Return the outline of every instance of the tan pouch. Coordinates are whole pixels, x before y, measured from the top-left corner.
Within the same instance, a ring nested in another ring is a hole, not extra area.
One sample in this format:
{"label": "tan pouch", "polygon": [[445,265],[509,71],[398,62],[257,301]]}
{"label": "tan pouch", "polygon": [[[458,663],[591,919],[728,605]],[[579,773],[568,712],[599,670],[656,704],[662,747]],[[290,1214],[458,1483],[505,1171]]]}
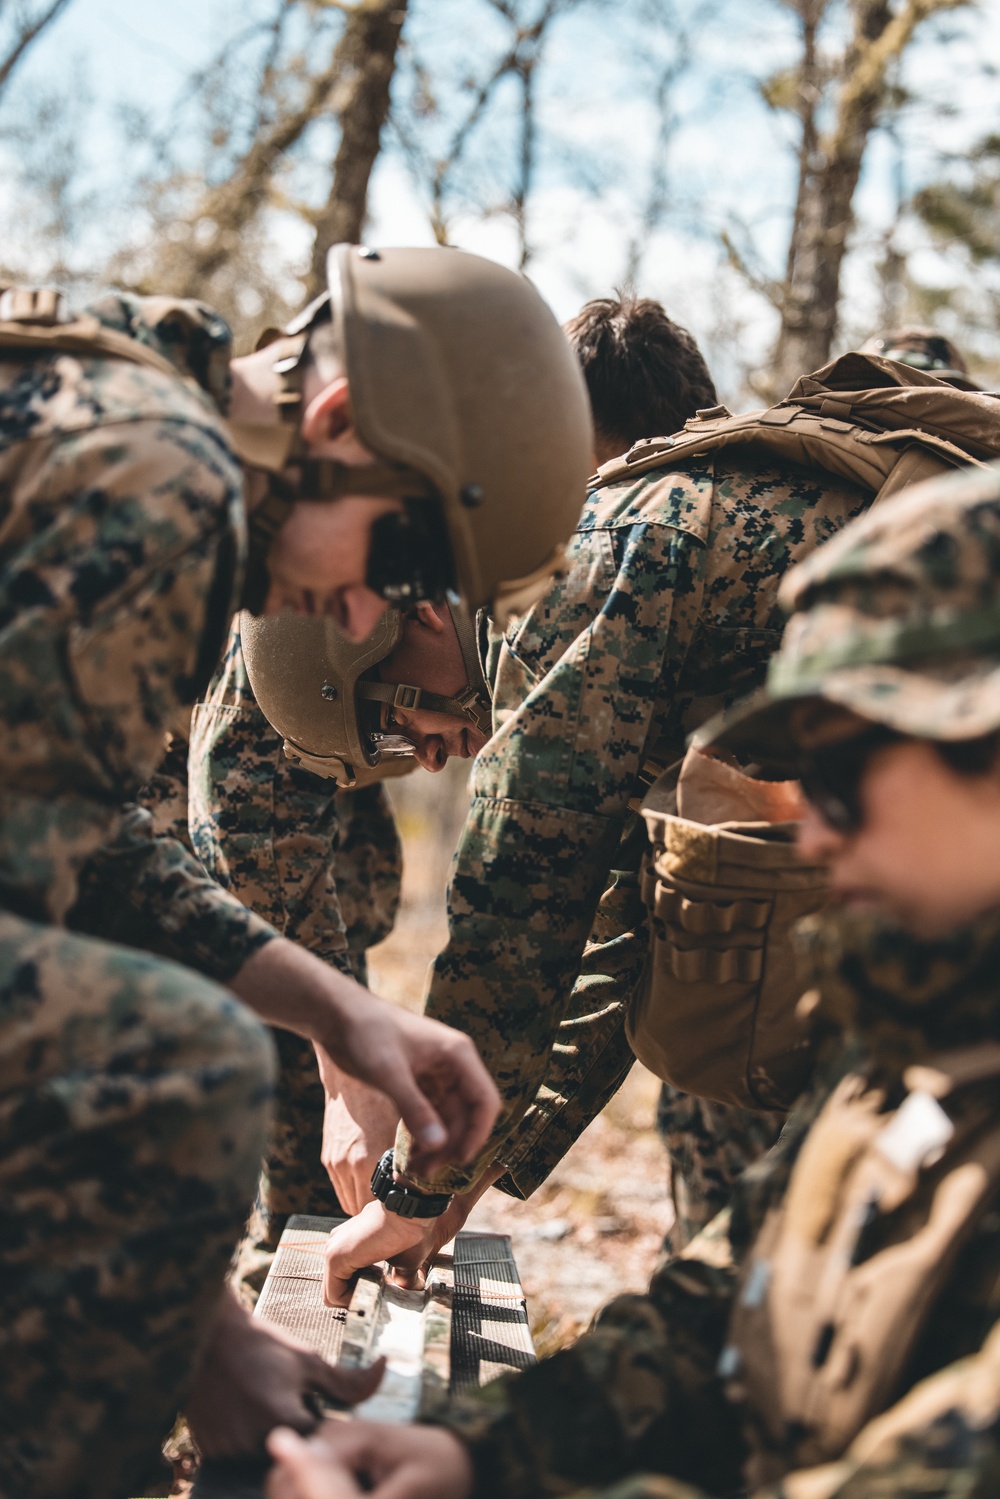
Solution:
{"label": "tan pouch", "polygon": [[720,1368],[733,1398],[746,1403],[753,1454],[748,1475],[749,1487],[776,1481],[788,1469],[838,1459],[861,1429],[900,1394],[900,1380],[957,1255],[1000,1189],[1000,1112],[997,1105],[1000,1045],[988,1043],[938,1056],[904,1074],[909,1092],[896,1110],[884,1111],[884,1097],[859,1075],[842,1079],[806,1138],[781,1205],[770,1213],[746,1263]]}
{"label": "tan pouch", "polygon": [[794,851],[795,822],[770,820],[799,810],[795,783],[759,783],[717,760],[690,750],[679,773],[676,766],[657,779],[641,806],[652,847],[642,869],[642,893],[650,915],[650,947],[644,974],[626,1020],[629,1040],[636,1055],[653,1073],[684,1091],[725,1103],[763,1110],[787,1110],[805,1083],[811,1058],[807,1024],[799,1008],[802,987],[790,938],[794,924],[823,905],[828,893],[825,867],[804,864]]}

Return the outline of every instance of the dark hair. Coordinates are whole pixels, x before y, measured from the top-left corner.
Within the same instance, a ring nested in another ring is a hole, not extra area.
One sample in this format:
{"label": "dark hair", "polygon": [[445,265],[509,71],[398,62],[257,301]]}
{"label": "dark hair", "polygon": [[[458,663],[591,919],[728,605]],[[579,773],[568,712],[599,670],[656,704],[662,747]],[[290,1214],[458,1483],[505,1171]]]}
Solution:
{"label": "dark hair", "polygon": [[564,328],[578,355],[588,389],[598,441],[624,452],[639,439],[672,434],[698,411],[718,404],[715,387],[695,340],[687,330],[672,321],[659,301],[627,295],[590,300]]}
{"label": "dark hair", "polygon": [[939,740],[932,741],[934,748],[947,765],[957,773],[970,776],[979,776],[987,774],[993,770],[1000,759],[1000,731],[992,731],[984,735],[970,739],[953,741]]}

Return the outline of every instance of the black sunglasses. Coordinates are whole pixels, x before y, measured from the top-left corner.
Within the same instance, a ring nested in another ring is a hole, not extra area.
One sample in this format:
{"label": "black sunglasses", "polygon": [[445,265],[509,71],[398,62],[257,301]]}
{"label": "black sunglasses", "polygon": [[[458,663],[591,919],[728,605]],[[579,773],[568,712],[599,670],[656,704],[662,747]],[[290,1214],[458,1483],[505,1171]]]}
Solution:
{"label": "black sunglasses", "polygon": [[856,833],[864,821],[860,800],[860,788],[868,762],[873,754],[883,747],[902,741],[906,736],[884,725],[874,725],[847,739],[803,752],[799,777],[803,793],[827,823],[841,833]]}

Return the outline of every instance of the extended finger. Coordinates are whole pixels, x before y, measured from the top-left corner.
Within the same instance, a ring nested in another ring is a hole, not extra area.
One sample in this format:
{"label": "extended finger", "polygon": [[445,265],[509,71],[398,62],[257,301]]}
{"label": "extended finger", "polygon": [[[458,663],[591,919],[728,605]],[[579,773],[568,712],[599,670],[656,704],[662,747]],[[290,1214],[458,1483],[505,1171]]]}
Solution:
{"label": "extended finger", "polygon": [[448,1133],[448,1160],[464,1163],[472,1159],[488,1140],[502,1105],[498,1090],[472,1042],[463,1036],[447,1059],[447,1068],[438,1070],[436,1086],[428,1080],[426,1090],[434,1099],[445,1122]]}
{"label": "extended finger", "polygon": [[457,1142],[458,1159],[464,1163],[472,1159],[486,1144],[501,1112],[502,1100],[497,1086],[476,1051],[474,1055],[475,1066],[467,1077],[462,1079],[462,1091],[466,1107],[466,1124],[464,1140]]}
{"label": "extended finger", "polygon": [[330,1398],[348,1406],[354,1406],[369,1398],[380,1385],[385,1370],[385,1359],[381,1358],[365,1368],[352,1368],[331,1365],[317,1356],[317,1367],[310,1381],[311,1387]]}

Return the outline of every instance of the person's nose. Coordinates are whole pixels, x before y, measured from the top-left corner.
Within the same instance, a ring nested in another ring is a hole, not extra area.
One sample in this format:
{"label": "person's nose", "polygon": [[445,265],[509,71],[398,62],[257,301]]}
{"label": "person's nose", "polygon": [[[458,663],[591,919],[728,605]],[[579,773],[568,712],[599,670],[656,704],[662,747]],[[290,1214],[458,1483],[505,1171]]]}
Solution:
{"label": "person's nose", "polygon": [[796,845],[799,855],[808,862],[819,863],[829,862],[844,847],[846,840],[845,835],[830,825],[810,802],[806,802],[803,816],[797,827]]}
{"label": "person's nose", "polygon": [[440,735],[435,734],[423,736],[415,746],[415,756],[422,767],[431,772],[436,773],[444,770],[448,759],[448,751]]}

